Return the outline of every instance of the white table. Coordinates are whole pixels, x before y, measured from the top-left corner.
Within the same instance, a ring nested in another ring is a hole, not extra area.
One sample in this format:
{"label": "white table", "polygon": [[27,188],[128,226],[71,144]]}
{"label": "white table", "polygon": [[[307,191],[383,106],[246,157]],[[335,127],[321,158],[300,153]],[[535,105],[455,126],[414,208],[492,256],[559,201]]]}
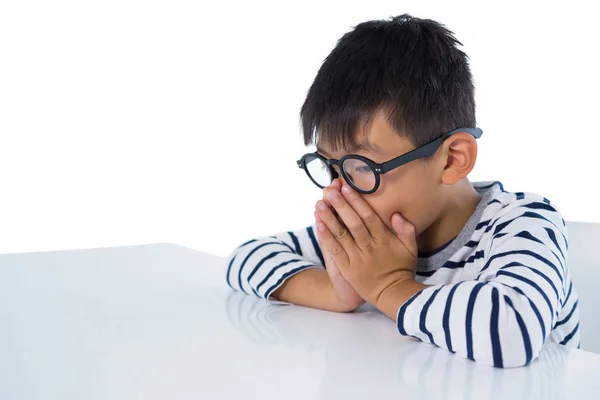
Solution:
{"label": "white table", "polygon": [[224,259],[172,244],[153,244],[141,246],[0,255],[0,399],[111,399],[328,399],[531,399],[596,398],[600,389],[600,355],[580,350],[570,350],[558,345],[547,346],[538,360],[526,368],[503,370],[482,366],[426,344],[399,335],[392,321],[368,306],[353,314],[338,314],[295,306],[274,305],[228,290],[223,281]]}

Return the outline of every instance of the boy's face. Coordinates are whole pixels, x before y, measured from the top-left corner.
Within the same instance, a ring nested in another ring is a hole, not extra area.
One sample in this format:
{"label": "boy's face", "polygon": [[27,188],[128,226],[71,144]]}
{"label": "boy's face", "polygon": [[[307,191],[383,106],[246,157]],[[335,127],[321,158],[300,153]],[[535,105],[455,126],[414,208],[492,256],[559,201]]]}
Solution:
{"label": "boy's face", "polygon": [[[391,216],[397,211],[415,226],[417,235],[433,223],[441,212],[442,202],[441,190],[443,189],[441,178],[443,167],[439,158],[434,155],[432,160],[427,161],[417,160],[408,163],[381,175],[381,182],[379,188],[372,194],[360,194],[379,216],[384,223],[391,229]],[[384,113],[380,110],[374,114],[372,121],[366,129],[366,134],[361,138],[361,142],[365,141],[379,149],[377,152],[364,150],[359,150],[354,153],[364,156],[378,163],[382,163],[413,150],[415,146],[406,138],[399,136],[387,121]],[[340,159],[347,154],[340,152],[331,152],[325,144],[319,143],[319,153],[328,158]],[[342,184],[346,184],[342,176],[338,171]]]}

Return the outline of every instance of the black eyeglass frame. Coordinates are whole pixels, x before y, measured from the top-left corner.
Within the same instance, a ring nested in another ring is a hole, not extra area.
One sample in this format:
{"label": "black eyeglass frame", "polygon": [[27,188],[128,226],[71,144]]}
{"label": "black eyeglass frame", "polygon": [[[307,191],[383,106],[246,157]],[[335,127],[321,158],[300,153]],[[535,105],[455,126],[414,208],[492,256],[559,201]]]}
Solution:
{"label": "black eyeglass frame", "polygon": [[[329,168],[332,181],[339,176],[332,165],[337,165],[347,183],[357,191],[363,194],[370,194],[375,192],[378,188],[380,184],[380,175],[381,175],[417,159],[433,155],[447,138],[457,133],[463,132],[471,134],[476,139],[480,138],[483,132],[481,128],[457,128],[426,144],[383,163],[377,163],[366,157],[354,154],[345,155],[340,159],[327,159],[316,152],[304,154],[297,162],[298,167],[304,170],[311,181],[321,189],[327,187],[321,185],[313,179],[308,170],[306,163],[307,157],[318,158],[324,162]],[[373,189],[367,191],[359,188],[354,185],[351,179],[348,178],[342,166],[344,162],[349,159],[356,159],[365,163],[373,170],[375,177],[375,184]]]}

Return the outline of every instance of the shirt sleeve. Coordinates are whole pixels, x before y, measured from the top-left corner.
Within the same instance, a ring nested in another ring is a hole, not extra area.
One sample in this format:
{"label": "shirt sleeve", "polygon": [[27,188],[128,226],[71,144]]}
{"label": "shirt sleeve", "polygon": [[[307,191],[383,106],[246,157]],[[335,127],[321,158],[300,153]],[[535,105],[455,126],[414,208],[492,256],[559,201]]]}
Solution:
{"label": "shirt sleeve", "polygon": [[496,367],[516,367],[528,364],[538,356],[555,323],[568,287],[567,252],[568,247],[566,226],[558,211],[548,203],[540,201],[517,207],[505,213],[490,226],[487,242],[484,246],[485,256],[477,267],[478,275],[475,280],[465,281],[454,284],[431,286],[420,291],[399,308],[397,319],[397,326],[401,334],[412,336],[473,360]]}
{"label": "shirt sleeve", "polygon": [[315,232],[315,226],[311,225],[303,229],[294,231],[282,232],[273,236],[256,238],[244,243],[232,251],[227,258],[226,282],[234,290],[257,296],[267,300],[274,300],[269,296],[288,279],[298,273],[309,268],[324,268],[324,262],[320,247]]}

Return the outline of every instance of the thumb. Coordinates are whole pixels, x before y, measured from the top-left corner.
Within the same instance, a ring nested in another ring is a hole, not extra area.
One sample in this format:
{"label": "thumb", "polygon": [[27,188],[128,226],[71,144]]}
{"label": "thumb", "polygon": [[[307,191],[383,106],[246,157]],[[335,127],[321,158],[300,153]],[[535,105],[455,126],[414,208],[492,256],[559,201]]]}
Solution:
{"label": "thumb", "polygon": [[417,258],[418,250],[416,240],[416,234],[415,227],[408,221],[402,217],[399,213],[392,214],[391,223],[393,228],[396,233],[396,235],[415,259]]}

